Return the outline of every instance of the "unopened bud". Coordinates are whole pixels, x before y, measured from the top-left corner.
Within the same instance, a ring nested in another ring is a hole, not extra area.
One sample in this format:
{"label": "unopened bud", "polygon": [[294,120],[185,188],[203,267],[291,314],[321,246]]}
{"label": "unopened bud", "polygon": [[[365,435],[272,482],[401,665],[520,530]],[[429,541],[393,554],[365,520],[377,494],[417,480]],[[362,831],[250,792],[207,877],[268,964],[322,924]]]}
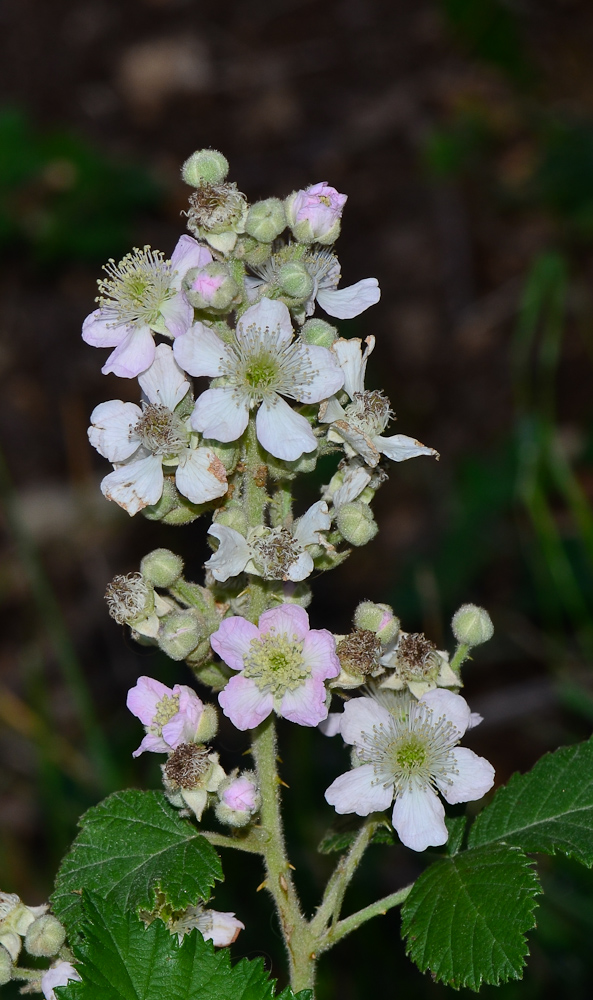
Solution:
{"label": "unopened bud", "polygon": [[452,630],[459,643],[472,647],[484,643],[492,637],[494,629],[490,616],[486,610],[473,604],[465,604],[458,609],[452,620]]}
{"label": "unopened bud", "polygon": [[378,637],[383,645],[390,643],[398,633],[400,626],[400,621],[394,614],[392,609],[386,604],[379,604],[369,601],[363,601],[357,607],[354,616],[354,623],[357,628],[369,630]]}
{"label": "unopened bud", "polygon": [[183,570],[183,562],[182,558],[166,548],[159,548],[147,554],[141,561],[140,568],[142,577],[155,587],[166,588],[171,587],[181,575]]}
{"label": "unopened bud", "polygon": [[227,176],[229,169],[229,164],[224,155],[215,150],[203,149],[193,153],[184,163],[182,169],[182,178],[189,185],[197,188],[221,183]]}
{"label": "unopened bud", "polygon": [[211,309],[220,312],[227,312],[231,306],[241,299],[241,291],[238,285],[230,273],[228,266],[220,262],[212,262],[201,268],[192,268],[185,277],[183,287],[187,298],[191,305],[199,309]]}
{"label": "unopened bud", "polygon": [[301,339],[307,344],[329,348],[338,338],[338,329],[322,319],[313,318],[306,321],[301,330]]}
{"label": "unopened bud", "polygon": [[278,282],[282,291],[287,295],[293,298],[300,299],[308,298],[313,293],[313,281],[304,264],[297,261],[293,261],[282,266],[278,274]]}
{"label": "unopened bud", "polygon": [[48,914],[38,917],[29,927],[25,937],[25,948],[30,955],[37,957],[51,957],[57,954],[65,942],[66,934],[64,926],[53,915]]}
{"label": "unopened bud", "polygon": [[158,643],[161,649],[172,659],[178,661],[185,659],[195,648],[202,637],[198,621],[193,611],[183,611],[167,616],[163,621],[158,637]]}
{"label": "unopened bud", "polygon": [[278,198],[270,198],[255,203],[249,208],[245,224],[245,230],[250,236],[263,243],[270,243],[286,229],[287,221],[283,203]]}
{"label": "unopened bud", "polygon": [[214,523],[229,527],[237,531],[245,536],[248,530],[247,519],[242,510],[237,507],[231,507],[218,511]]}
{"label": "unopened bud", "polygon": [[285,201],[288,222],[296,239],[306,243],[316,242],[327,245],[333,243],[339,235],[341,214],[347,197],[322,181],[303,190],[293,192]]}
{"label": "unopened bud", "polygon": [[245,827],[260,807],[261,799],[255,775],[249,771],[242,774],[229,776],[222,782],[217,791],[219,801],[216,806],[216,815],[221,823],[237,828]]}
{"label": "unopened bud", "polygon": [[341,534],[346,541],[355,546],[361,546],[367,544],[378,533],[378,527],[368,505],[359,501],[353,501],[337,507],[336,516],[336,525]]}
{"label": "unopened bud", "polygon": [[11,956],[5,947],[0,944],[0,986],[7,984],[12,978],[13,961]]}

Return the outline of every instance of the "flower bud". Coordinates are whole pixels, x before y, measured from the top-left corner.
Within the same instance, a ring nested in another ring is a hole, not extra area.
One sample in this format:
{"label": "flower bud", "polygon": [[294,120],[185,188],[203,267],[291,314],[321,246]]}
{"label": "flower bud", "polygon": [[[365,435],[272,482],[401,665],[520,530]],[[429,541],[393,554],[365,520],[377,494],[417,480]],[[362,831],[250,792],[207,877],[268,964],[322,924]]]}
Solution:
{"label": "flower bud", "polygon": [[215,812],[219,821],[227,825],[238,828],[246,826],[261,806],[261,799],[254,773],[249,772],[238,775],[231,775],[222,782],[217,791],[219,799]]}
{"label": "flower bud", "polygon": [[217,511],[214,523],[223,525],[231,528],[246,536],[248,528],[246,516],[240,508],[236,507],[231,507]]}
{"label": "flower bud", "polygon": [[336,511],[336,524],[341,534],[346,541],[355,546],[361,546],[366,544],[378,533],[378,527],[368,505],[359,501],[355,501],[341,505]]}
{"label": "flower bud", "polygon": [[12,974],[13,962],[11,956],[5,947],[0,944],[0,986],[7,984],[12,979]]}
{"label": "flower bud", "polygon": [[492,637],[494,629],[490,616],[486,610],[473,604],[465,604],[458,609],[452,620],[452,630],[459,643],[471,647],[484,643]]}
{"label": "flower bud", "polygon": [[158,637],[158,643],[161,649],[172,659],[178,661],[185,659],[195,648],[202,637],[198,621],[194,613],[188,610],[172,614],[163,619]]}
{"label": "flower bud", "polygon": [[354,616],[354,623],[357,628],[371,631],[378,637],[383,645],[389,644],[396,636],[400,627],[400,621],[394,614],[392,609],[386,604],[376,604],[370,601],[363,601],[357,607]]}
{"label": "flower bud", "polygon": [[230,273],[228,266],[219,262],[212,262],[201,268],[192,268],[184,278],[183,287],[187,298],[191,305],[199,309],[211,309],[220,312],[227,312],[231,306],[241,299],[241,291],[238,285]]}
{"label": "flower bud", "polygon": [[222,153],[209,149],[203,149],[193,153],[184,163],[182,169],[182,178],[188,185],[198,188],[204,186],[220,184],[226,177],[229,170],[229,163]]}
{"label": "flower bud", "polygon": [[155,587],[166,588],[172,586],[182,573],[184,564],[182,558],[166,548],[159,548],[146,555],[141,561],[140,568],[142,577]]}
{"label": "flower bud", "polygon": [[58,953],[65,941],[66,933],[64,926],[53,915],[46,914],[37,918],[28,928],[25,938],[25,948],[30,955],[37,957],[52,957]]}
{"label": "flower bud", "polygon": [[301,339],[307,344],[329,348],[338,338],[338,331],[334,326],[321,319],[313,318],[306,321],[301,330]]}
{"label": "flower bud", "polygon": [[210,741],[216,736],[218,729],[218,714],[214,705],[210,703],[205,703],[200,718],[196,732],[196,741],[205,743]]}
{"label": "flower bud", "polygon": [[303,190],[293,192],[286,200],[286,213],[289,225],[296,239],[305,243],[332,244],[337,238],[340,231],[340,219],[347,196],[340,193],[324,181]]}
{"label": "flower bud", "polygon": [[278,283],[282,291],[287,295],[293,298],[300,299],[308,298],[313,293],[313,281],[304,264],[298,261],[294,261],[285,264],[280,269],[278,273]]}
{"label": "flower bud", "polygon": [[278,198],[270,198],[255,203],[249,208],[245,224],[245,229],[248,235],[263,243],[270,243],[286,229],[287,221],[283,203]]}

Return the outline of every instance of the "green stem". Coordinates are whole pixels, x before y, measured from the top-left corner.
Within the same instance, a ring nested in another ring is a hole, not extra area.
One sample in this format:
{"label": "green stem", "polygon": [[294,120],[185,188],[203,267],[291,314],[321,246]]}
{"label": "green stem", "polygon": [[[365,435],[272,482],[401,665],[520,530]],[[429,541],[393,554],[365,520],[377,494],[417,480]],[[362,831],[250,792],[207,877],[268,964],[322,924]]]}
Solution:
{"label": "green stem", "polygon": [[472,647],[465,644],[459,643],[456,649],[453,657],[450,663],[450,666],[453,671],[458,673],[462,664],[468,656]]}
{"label": "green stem", "polygon": [[229,836],[213,831],[208,831],[200,830],[200,835],[209,841],[213,846],[226,847],[250,853],[262,854],[262,848],[257,828],[255,828],[244,836]]}
{"label": "green stem", "polygon": [[381,821],[372,815],[366,821],[359,831],[348,852],[342,856],[327,884],[322,901],[311,923],[311,929],[318,936],[324,935],[329,921],[334,925],[339,917],[344,897],[348,886],[361,860],[364,853]]}
{"label": "green stem", "polygon": [[318,944],[318,955],[332,948],[337,942],[367,921],[378,915],[384,915],[390,909],[403,903],[414,886],[410,885],[373,903],[359,911],[340,921],[327,932],[324,940]]}
{"label": "green stem", "polygon": [[265,864],[266,876],[265,886],[274,899],[288,955],[291,986],[294,992],[307,988],[313,988],[315,973],[315,937],[302,913],[292,876],[292,870],[287,857],[280,808],[280,781],[276,767],[277,753],[274,721],[271,715],[253,733],[253,751],[262,801],[260,817],[260,842]]}

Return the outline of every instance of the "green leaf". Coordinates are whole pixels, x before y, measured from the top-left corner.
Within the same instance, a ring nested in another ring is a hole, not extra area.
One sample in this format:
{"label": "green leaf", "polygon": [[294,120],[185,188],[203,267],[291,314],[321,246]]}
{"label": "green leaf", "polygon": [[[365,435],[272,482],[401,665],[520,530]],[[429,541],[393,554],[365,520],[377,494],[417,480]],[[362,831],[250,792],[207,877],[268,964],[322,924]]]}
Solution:
{"label": "green leaf", "polygon": [[572,857],[589,867],[593,864],[593,738],[586,742],[562,748],[545,756],[525,775],[515,774],[506,786],[498,790],[490,804],[485,808],[474,822],[469,835],[469,847],[476,847],[501,841],[520,847],[525,851],[551,854],[560,852]]}
{"label": "green leaf", "polygon": [[483,983],[495,985],[513,978],[520,978],[528,950],[525,932],[534,927],[535,895],[540,892],[540,883],[528,860],[520,850],[502,845],[493,845],[481,849],[466,851],[431,865],[417,880],[402,909],[402,935],[406,940],[406,952],[422,971],[430,970],[434,978],[456,988],[465,986],[477,991]]}
{"label": "green leaf", "polygon": [[154,903],[154,891],[157,887],[174,909],[182,909],[201,900],[208,899],[215,880],[223,878],[219,857],[214,849],[189,821],[180,818],[161,792],[126,790],[112,795],[86,813],[80,820],[81,830],[59,870],[52,900],[53,910],[71,934],[77,927],[82,915],[80,893],[82,889],[98,891],[103,899],[116,901],[126,908],[136,910],[141,907],[150,910]]}
{"label": "green leaf", "polygon": [[[217,950],[196,930],[185,936],[180,945],[159,918],[146,927],[134,913],[124,911],[120,905],[101,899],[97,894],[84,894],[82,936],[72,945],[82,982],[71,982],[56,994],[62,1000],[181,1000],[273,1000],[275,993],[275,980],[270,980],[261,958],[254,960],[243,959],[231,967],[228,948]],[[283,991],[282,1000],[292,1000],[293,993]]]}
{"label": "green leaf", "polygon": [[[318,853],[327,854],[345,851],[355,840],[360,830],[360,821],[358,817],[347,816],[338,817],[334,825],[326,831],[317,847]],[[385,824],[378,827],[372,836],[371,843],[378,843],[391,845],[395,843],[394,835],[386,819]]]}

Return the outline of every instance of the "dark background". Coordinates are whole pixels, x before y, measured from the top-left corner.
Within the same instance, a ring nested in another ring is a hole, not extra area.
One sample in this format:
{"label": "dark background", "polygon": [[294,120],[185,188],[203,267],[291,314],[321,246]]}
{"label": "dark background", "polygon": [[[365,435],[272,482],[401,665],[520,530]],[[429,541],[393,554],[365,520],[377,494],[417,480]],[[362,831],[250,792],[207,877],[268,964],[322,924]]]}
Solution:
{"label": "dark background", "polygon": [[[3,615],[0,671],[0,885],[34,904],[46,898],[79,813],[116,787],[160,784],[155,760],[130,761],[140,730],[125,710],[125,694],[140,673],[189,682],[159,654],[138,648],[108,616],[101,596],[114,573],[135,571],[144,552],[160,544],[183,551],[195,580],[207,553],[201,521],[182,532],[127,515],[103,499],[97,487],[108,466],[86,444],[87,415],[99,401],[133,393],[133,386],[99,372],[105,355],[80,341],[80,323],[93,307],[101,264],[147,242],[169,255],[182,229],[187,190],[178,177],[180,164],[195,148],[219,147],[231,162],[231,177],[252,201],[325,180],[349,195],[338,248],[344,285],[375,274],[383,290],[380,304],[342,328],[345,335],[378,337],[367,385],[386,389],[399,419],[395,429],[439,449],[440,464],[422,458],[394,467],[374,506],[382,533],[338,570],[314,582],[313,625],[346,632],[359,599],[390,600],[408,630],[424,629],[439,646],[452,646],[448,621],[467,599],[489,607],[497,633],[466,670],[467,698],[486,718],[469,742],[495,764],[500,781],[531,766],[545,750],[589,736],[593,712],[593,569],[591,356],[593,351],[593,9],[585,0],[279,0],[211,4],[182,0],[4,0],[0,9],[0,397],[2,517],[6,540],[0,556],[0,599]],[[586,871],[561,860],[541,862],[546,894],[524,982],[503,988],[500,997],[588,996],[593,882]],[[340,746],[289,725],[281,733],[297,874],[308,906],[314,906],[332,859],[316,857],[314,847],[332,818],[321,793],[346,762]],[[369,987],[430,997],[451,993],[408,967],[396,912],[372,923],[321,963],[320,999],[364,997]],[[233,949],[236,956],[262,954],[282,978],[280,938],[263,892],[251,901],[261,873],[224,857],[228,878],[214,905],[235,910],[248,926]],[[406,883],[424,863],[405,850],[378,845],[370,851],[347,906],[359,906]],[[227,729],[220,738],[223,763],[230,767],[241,740]],[[302,510],[332,471],[325,465],[301,491]]]}

